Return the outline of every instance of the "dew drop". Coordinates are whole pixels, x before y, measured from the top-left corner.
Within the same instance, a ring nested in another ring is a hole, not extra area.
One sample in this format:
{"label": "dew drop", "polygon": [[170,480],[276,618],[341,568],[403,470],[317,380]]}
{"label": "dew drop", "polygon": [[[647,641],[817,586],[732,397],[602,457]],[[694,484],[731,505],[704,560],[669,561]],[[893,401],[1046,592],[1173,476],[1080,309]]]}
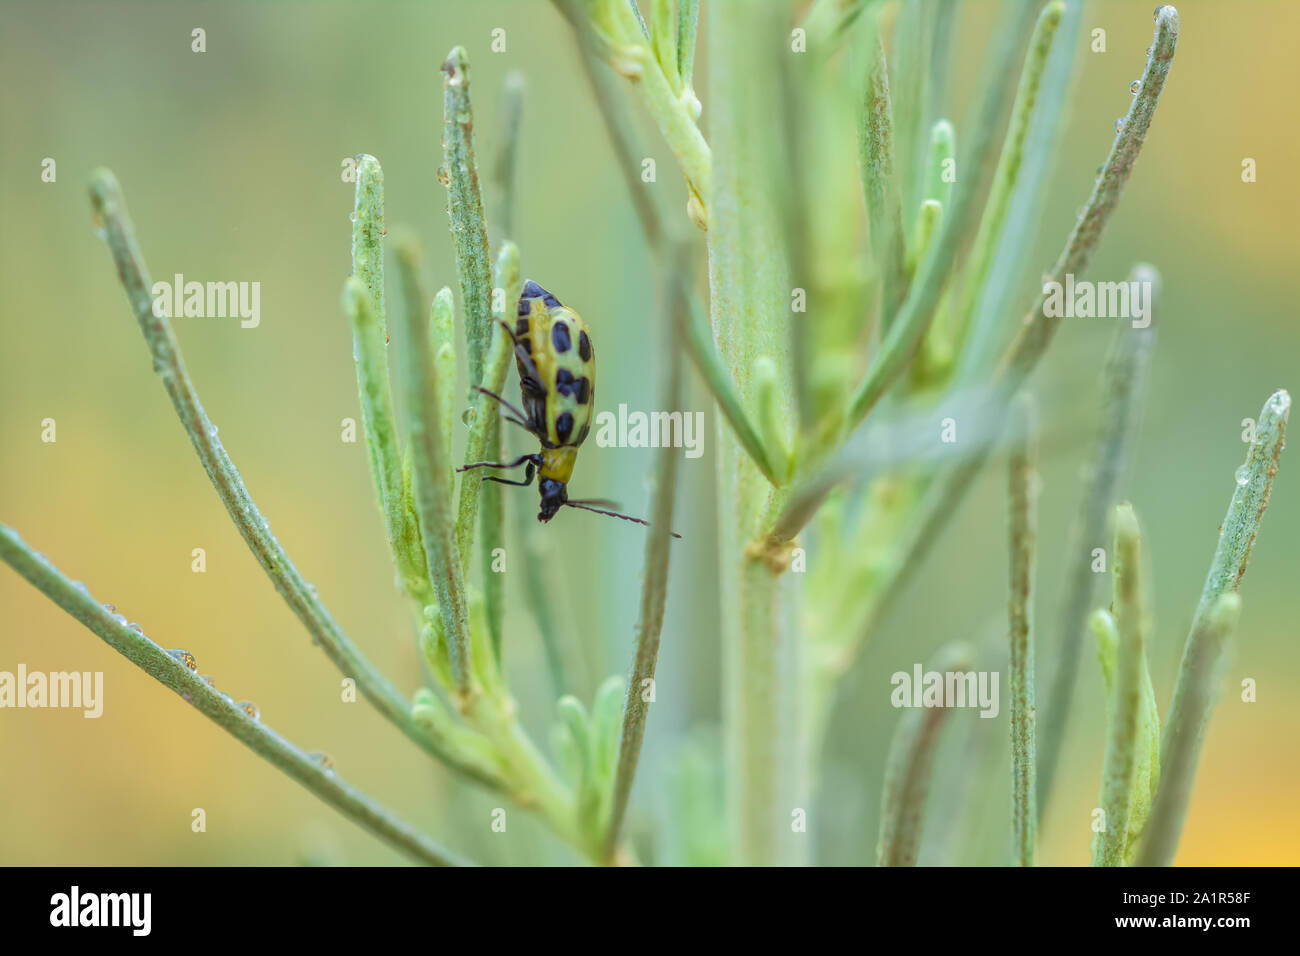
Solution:
{"label": "dew drop", "polygon": [[1148,46],[1145,51],[1145,55],[1149,58],[1152,54],[1153,50],[1153,46]]}
{"label": "dew drop", "polygon": [[1244,464],[1237,469],[1235,476],[1236,483],[1240,486],[1245,486],[1249,481],[1249,468]]}
{"label": "dew drop", "polygon": [[1124,117],[1117,118],[1115,125],[1115,130],[1117,134],[1122,132],[1124,127],[1124,119]]}
{"label": "dew drop", "polygon": [[334,761],[326,752],[317,750],[309,753],[308,756],[322,768],[327,774],[334,775]]}
{"label": "dew drop", "polygon": [[207,430],[208,435],[215,438],[218,433],[218,427],[214,424],[210,424]]}
{"label": "dew drop", "polygon": [[143,630],[141,626],[138,622],[130,622],[128,626],[133,630],[143,635]]}
{"label": "dew drop", "polygon": [[88,593],[88,589],[84,582],[80,581],[75,581],[71,583],[75,589],[83,593]]}
{"label": "dew drop", "polygon": [[255,721],[260,720],[260,711],[256,704],[248,700],[243,700],[238,705],[242,711]]}
{"label": "dew drop", "polygon": [[468,426],[472,425],[476,417],[476,410],[472,407],[470,407],[465,409],[461,417],[462,423]]}
{"label": "dew drop", "polygon": [[1141,88],[1141,80],[1134,80],[1130,85],[1129,89],[1131,94],[1136,95],[1140,92]]}
{"label": "dew drop", "polygon": [[350,221],[354,223],[357,222],[357,215],[355,211],[349,215]]}
{"label": "dew drop", "polygon": [[113,613],[117,610],[114,605],[110,603],[106,603],[101,606],[109,613]]}
{"label": "dew drop", "polygon": [[197,662],[195,657],[187,650],[179,648],[167,650],[168,654],[185,665],[191,672],[197,672]]}
{"label": "dew drop", "polygon": [[200,675],[201,679],[205,683],[210,687],[215,690],[216,686],[213,678],[209,675]]}
{"label": "dew drop", "polygon": [[119,613],[113,615],[113,619],[117,624],[122,625],[127,625],[128,621],[125,615]]}

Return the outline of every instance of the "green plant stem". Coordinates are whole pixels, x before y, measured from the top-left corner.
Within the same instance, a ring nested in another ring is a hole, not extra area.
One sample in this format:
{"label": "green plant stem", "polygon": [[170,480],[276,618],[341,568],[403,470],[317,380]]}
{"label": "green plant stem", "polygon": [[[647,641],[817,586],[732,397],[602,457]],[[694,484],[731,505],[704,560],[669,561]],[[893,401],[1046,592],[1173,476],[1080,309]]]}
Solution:
{"label": "green plant stem", "polygon": [[[952,195],[952,201],[945,210],[939,233],[922,263],[893,323],[850,401],[845,420],[846,431],[851,431],[858,426],[907,366],[929,327],[974,214],[979,185],[984,179],[983,168],[991,153],[1002,105],[1002,93],[997,84],[991,83],[985,90],[973,127],[964,166]],[[1001,41],[993,62],[1009,62],[1024,45],[1033,22],[1033,4],[1018,3],[1012,7],[1012,23],[999,29]]]}
{"label": "green plant stem", "polygon": [[999,350],[1018,330],[1005,318],[1020,311],[1020,301],[1032,302],[1034,294],[1025,292],[1025,283],[1031,272],[1034,282],[1039,278],[1038,227],[1042,217],[1043,199],[1060,152],[1059,144],[1070,113],[1070,97],[1078,71],[1076,65],[1078,48],[1086,46],[1082,40],[1085,3],[1067,3],[1040,83],[1037,103],[1023,148],[1020,171],[985,284],[976,297],[970,324],[965,330],[956,360],[955,381],[962,387],[987,378]]}
{"label": "green plant stem", "polygon": [[1108,709],[1107,741],[1103,765],[1101,800],[1105,826],[1094,854],[1093,865],[1112,866],[1124,865],[1138,761],[1139,736],[1143,689],[1142,682],[1145,656],[1140,583],[1140,538],[1138,524],[1131,506],[1121,505],[1115,509],[1114,570],[1115,586],[1114,617],[1118,642],[1116,671],[1112,704]]}
{"label": "green plant stem", "polygon": [[354,354],[363,425],[372,473],[384,518],[391,553],[406,593],[422,605],[431,602],[427,569],[417,527],[410,519],[405,503],[401,458],[398,454],[383,322],[361,280],[352,276],[344,285],[343,306],[352,323]]}
{"label": "green plant stem", "polygon": [[272,533],[219,439],[196,394],[168,319],[153,314],[152,284],[116,179],[102,168],[93,174],[90,193],[96,221],[102,229],[132,309],[151,352],[154,369],[161,380],[203,466],[239,532],[294,613],[344,676],[354,679],[363,695],[390,721],[424,749],[459,772],[493,789],[501,783],[438,745],[411,719],[409,703],[352,642],[309,586]]}
{"label": "green plant stem", "polygon": [[452,49],[442,66],[444,91],[443,170],[448,190],[448,212],[464,311],[470,382],[481,382],[494,328],[490,310],[492,288],[486,223],[475,154],[468,59],[464,48],[457,46]]}
{"label": "green plant stem", "polygon": [[[499,451],[499,430],[495,449],[491,441],[494,432],[493,425],[499,422],[498,401],[480,392],[474,392],[471,404],[472,414],[465,452],[465,464],[484,461],[490,450]],[[456,525],[456,538],[463,569],[468,569],[479,505],[483,476],[480,471],[468,471],[461,476]],[[477,363],[485,376],[478,380],[482,387],[498,395],[503,392],[513,348],[512,339],[499,324],[494,323],[494,329],[489,341],[489,352]],[[502,246],[496,265],[499,287],[503,289],[506,307],[501,316],[511,312],[520,290],[519,253],[515,245],[507,240]],[[473,348],[473,343],[467,340],[467,348]]]}
{"label": "green plant stem", "polygon": [[1178,706],[1170,712],[1161,753],[1161,779],[1136,861],[1137,866],[1168,866],[1173,863],[1185,820],[1205,731],[1216,700],[1225,662],[1225,650],[1240,617],[1241,600],[1238,594],[1229,592],[1221,595],[1205,614],[1194,620],[1180,667],[1175,700]]}
{"label": "green plant stem", "polygon": [[[680,457],[677,450],[667,446],[658,453],[650,517],[651,527],[647,535],[639,619],[636,631],[636,650],[627,686],[613,794],[612,810],[605,850],[611,860],[616,849],[638,764],[649,708],[645,695],[654,683],[667,596],[672,518]],[[664,378],[660,408],[672,409],[681,406],[682,380],[681,363],[675,323],[670,315],[665,323]],[[667,308],[673,313],[688,306],[674,283],[667,282]]]}
{"label": "green plant stem", "polygon": [[[1087,265],[1136,161],[1174,57],[1178,31],[1178,13],[1169,5],[1159,8],[1153,45],[1139,92],[1130,108],[1129,118],[1112,144],[1109,156],[1082,216],[1067,240],[1052,276],[1059,282],[1066,271],[1079,273]],[[920,508],[913,533],[909,535],[895,574],[881,591],[886,601],[899,593],[904,579],[916,568],[969,489],[988,458],[989,446],[981,446],[935,480]],[[1045,292],[1026,316],[1024,329],[1007,350],[994,380],[1001,402],[1009,401],[1043,356],[1061,319],[1044,316]],[[840,466],[834,460],[819,473],[806,479],[808,488],[827,490],[846,475],[836,473]],[[816,511],[805,506],[782,521],[789,533],[794,534]],[[874,609],[869,619],[877,618],[883,609],[883,602]],[[790,500],[799,501],[797,493]]]}
{"label": "green plant stem", "polygon": [[866,84],[866,91],[859,129],[860,169],[873,257],[881,278],[880,329],[887,334],[893,318],[907,292],[908,280],[906,265],[907,256],[902,217],[902,204],[894,157],[893,113],[890,96],[887,64],[882,40],[877,32]]}
{"label": "green plant stem", "polygon": [[698,26],[699,8],[699,0],[677,0],[677,33],[676,44],[677,70],[683,89],[688,92],[692,88],[694,58]]}
{"label": "green plant stem", "polygon": [[[801,702],[804,673],[799,644],[790,630],[799,617],[796,588],[785,575],[790,549],[767,549],[759,536],[785,493],[773,488],[728,431],[718,441],[718,494],[729,506],[719,509],[720,565],[723,569],[721,612],[723,623],[723,726],[732,862],[738,865],[796,864],[809,856],[807,834],[792,833],[791,812],[808,804],[810,770]],[[755,399],[751,373],[759,356],[780,354],[788,338],[790,284],[785,273],[786,256],[774,208],[775,194],[766,181],[762,146],[779,134],[780,118],[769,107],[778,97],[776,72],[765,68],[760,53],[783,28],[770,8],[727,0],[713,4],[707,37],[713,142],[719,158],[708,239],[712,326],[723,361],[739,375],[742,399]],[[783,411],[794,407],[790,395],[782,394],[779,404]]]}
{"label": "green plant stem", "polygon": [[659,127],[685,178],[691,198],[687,208],[692,221],[702,229],[708,228],[711,197],[712,153],[696,123],[700,102],[684,87],[680,96],[675,88],[680,82],[677,72],[680,53],[674,50],[669,61],[660,62],[652,38],[634,3],[624,6],[615,4],[606,9],[610,16],[597,22],[575,0],[553,0],[557,8],[575,29],[582,45],[600,54],[610,67],[636,85],[649,112]]}
{"label": "green plant stem", "polygon": [[[877,866],[916,866],[920,845],[933,764],[940,732],[950,711],[948,707],[907,708],[900,718],[889,751],[881,800],[881,817],[877,851]],[[965,645],[947,645],[937,653],[927,669],[938,673],[961,672],[970,670],[970,651]]]}
{"label": "green plant stem", "polygon": [[1234,600],[1245,573],[1279,465],[1291,403],[1290,395],[1281,389],[1268,398],[1260,414],[1253,443],[1243,464],[1221,529],[1216,550],[1188,636],[1161,745],[1161,779],[1137,863],[1144,866],[1169,865],[1173,859],[1181,833],[1206,725],[1215,701],[1222,665],[1223,649],[1235,625],[1240,601]]}
{"label": "green plant stem", "polygon": [[451,510],[448,449],[443,447],[437,382],[426,314],[428,300],[419,285],[418,249],[410,236],[401,236],[395,241],[403,303],[396,324],[401,390],[407,437],[410,449],[414,497],[428,567],[447,644],[451,677],[458,696],[457,707],[464,711],[478,690],[471,662],[469,615],[462,562],[458,549]]}
{"label": "green plant stem", "polygon": [[1032,38],[1013,107],[1011,121],[972,248],[970,263],[962,285],[963,290],[953,327],[956,340],[960,342],[970,325],[980,292],[986,286],[1024,160],[1025,145],[1054,39],[1065,9],[1064,0],[1055,0],[1043,7]]}
{"label": "green plant stem", "polygon": [[[690,284],[689,269],[675,276],[687,298],[688,307],[677,317],[682,324],[680,334],[692,363],[710,391],[740,444],[766,478],[773,484],[777,484],[777,473],[770,456],[744,407],[733,377],[721,358],[704,309]],[[618,106],[606,77],[600,73],[588,45],[581,40],[582,27],[575,25],[580,56],[598,108],[602,116],[623,177],[651,251],[663,266],[667,258],[666,247],[669,243],[655,201],[636,176],[637,163],[633,135]]]}
{"label": "green plant stem", "polygon": [[136,666],[181,697],[246,746],[347,817],[414,860],[435,866],[471,865],[468,861],[445,849],[338,776],[336,772],[248,714],[174,656],[95,601],[84,587],[78,587],[52,564],[26,544],[13,529],[0,524],[0,557],[48,598]]}
{"label": "green plant stem", "polygon": [[1022,866],[1034,866],[1037,814],[1035,808],[1035,714],[1033,608],[1033,567],[1035,554],[1037,478],[1031,406],[1023,400],[1015,415],[1025,428],[1012,447],[1009,466],[1010,544],[1010,598],[1009,605],[1011,730],[1013,811],[1012,816],[1013,846],[1016,863]]}
{"label": "green plant stem", "polygon": [[[1179,22],[1177,11],[1170,4],[1158,7],[1152,51],[1143,74],[1139,91],[1133,100],[1087,203],[1056,262],[1045,280],[1061,283],[1066,275],[1078,275],[1085,270],[1131,173],[1143,144],[1171,66],[1178,38]],[[1002,362],[999,375],[1014,388],[1028,376],[1046,350],[1063,317],[1046,315],[1048,291],[1044,289]]]}
{"label": "green plant stem", "polygon": [[[1104,374],[1103,389],[1105,409],[1080,509],[1066,552],[1068,567],[1058,635],[1058,651],[1039,735],[1038,808],[1041,820],[1054,782],[1071,707],[1082,646],[1098,575],[1092,571],[1093,549],[1104,545],[1107,516],[1113,507],[1118,486],[1139,428],[1147,371],[1155,339],[1154,329],[1120,328],[1115,331]],[[1131,276],[1138,281],[1154,282],[1154,270],[1139,265]]]}
{"label": "green plant stem", "polygon": [[[505,576],[496,569],[496,553],[505,554],[505,517],[500,485],[488,483],[480,491],[479,516],[483,541],[481,546],[483,586],[488,627],[495,659],[500,668],[503,655],[505,602]],[[492,311],[497,323],[510,322],[513,307],[518,298],[521,284],[518,249],[507,239],[500,248],[493,272],[494,288],[502,290],[502,309]],[[489,382],[483,386],[499,394],[503,392],[513,346],[498,324],[488,364]],[[487,431],[484,454],[498,461],[502,451],[500,415],[488,406],[480,406],[477,410],[483,412]],[[475,398],[487,398],[479,392]],[[462,498],[466,488],[462,483]]]}

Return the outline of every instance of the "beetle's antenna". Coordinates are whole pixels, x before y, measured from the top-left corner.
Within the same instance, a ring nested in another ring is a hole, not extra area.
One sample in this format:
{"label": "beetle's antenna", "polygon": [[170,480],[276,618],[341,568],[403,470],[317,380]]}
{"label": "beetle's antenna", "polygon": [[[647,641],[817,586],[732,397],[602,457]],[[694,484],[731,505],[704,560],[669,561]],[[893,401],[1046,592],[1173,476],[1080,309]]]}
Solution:
{"label": "beetle's antenna", "polygon": [[[596,504],[616,505],[615,503],[604,499],[587,499],[583,500],[570,500],[565,502],[566,505],[572,507],[622,519],[650,527],[649,521],[611,510],[607,510],[592,506]],[[670,531],[670,535],[681,540],[682,535]]]}

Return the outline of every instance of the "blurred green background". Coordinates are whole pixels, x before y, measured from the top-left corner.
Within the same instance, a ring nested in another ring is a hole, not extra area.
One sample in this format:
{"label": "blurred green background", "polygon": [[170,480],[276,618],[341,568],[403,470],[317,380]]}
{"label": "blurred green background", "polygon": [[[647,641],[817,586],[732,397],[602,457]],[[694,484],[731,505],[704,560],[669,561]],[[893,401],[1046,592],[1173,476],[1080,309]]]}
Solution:
{"label": "blurred green background", "polygon": [[[352,185],[340,181],[341,160],[364,150],[384,163],[389,224],[411,225],[424,242],[425,286],[456,285],[439,166],[442,60],[456,43],[469,50],[481,170],[487,180],[504,75],[518,69],[527,80],[516,221],[524,271],[582,313],[599,344],[599,409],[654,408],[659,303],[649,256],[566,27],[548,2],[4,4],[0,34],[0,278],[0,518],[165,646],[188,648],[221,689],[259,704],[263,720],[305,748],[328,750],[342,775],[452,847],[490,863],[570,861],[542,829],[514,810],[504,835],[490,831],[491,799],[450,778],[363,703],[342,703],[339,674],[313,646],[229,523],[159,385],[103,244],[92,233],[85,183],[94,166],[110,166],[121,180],[153,276],[261,282],[261,327],[241,330],[236,319],[175,320],[195,387],[274,531],[351,636],[409,694],[422,680],[407,608],[396,593],[362,444],[340,442],[340,420],[359,416],[341,288],[348,271]],[[1295,4],[1185,2],[1175,68],[1141,159],[1089,275],[1119,278],[1136,259],[1156,264],[1165,283],[1143,435],[1124,488],[1145,523],[1156,633],[1148,652],[1162,712],[1243,449],[1239,429],[1276,387],[1300,388],[1300,331],[1296,324],[1300,135],[1293,120],[1300,68],[1289,47],[1300,20]],[[0,669],[104,671],[105,711],[98,721],[60,710],[0,710],[0,864],[400,863],[403,859],[311,796],[118,656],[5,567],[0,569]],[[1300,864],[1300,642],[1296,642],[1300,466],[1288,451],[1247,579],[1236,653],[1207,740],[1178,863]],[[895,722],[888,679],[951,639],[996,640],[1005,612],[1003,474],[992,468],[852,672],[836,711],[811,824],[820,862],[873,861],[882,763]],[[675,549],[658,684],[630,824],[639,841],[673,833],[677,817],[668,798],[683,751],[712,766],[719,691],[713,488],[715,421],[708,414],[703,458],[683,460],[677,523],[688,539]],[[572,511],[532,533],[546,552],[575,690],[587,702],[601,677],[626,670],[632,648],[644,535],[633,526]],[[1051,264],[1104,156],[1151,37],[1148,9],[1128,2],[1088,3],[1083,30],[1106,29],[1108,53],[1080,49],[1078,82],[1041,225],[1041,266]],[[1040,861],[1085,864],[1102,757],[1101,681],[1089,649]],[[1088,431],[1046,445],[1038,617],[1050,642]],[[1099,320],[1066,322],[1037,379],[1046,397],[1090,425],[1097,413],[1095,378],[1112,326]],[[508,663],[528,727],[545,743],[553,698],[519,576],[509,573]],[[645,512],[651,450],[583,448],[572,490]],[[951,100],[959,137],[995,4],[961,3]],[[1009,795],[993,790],[968,839],[983,860],[1000,862],[1008,842]],[[679,213],[685,196],[671,155],[641,114],[664,207]],[[1004,713],[984,735],[994,762],[1005,745]],[[977,714],[957,713],[946,746],[957,749]],[[706,134],[710,100],[702,63],[696,72]],[[686,408],[710,411],[708,396],[692,381]],[[506,497],[532,521],[535,491]],[[1258,183],[1241,183],[1242,157],[1257,159]],[[940,766],[939,789],[956,785],[955,759]],[[1239,702],[1244,677],[1258,680],[1258,702]],[[207,573],[190,572],[194,547],[207,549]],[[207,833],[190,832],[194,807],[207,810]],[[193,28],[206,29],[207,53],[190,52]],[[57,420],[57,443],[41,442],[42,419]],[[493,28],[506,30],[506,52],[490,52]],[[40,181],[44,158],[57,161],[57,182]],[[1052,656],[1040,648],[1040,687]]]}

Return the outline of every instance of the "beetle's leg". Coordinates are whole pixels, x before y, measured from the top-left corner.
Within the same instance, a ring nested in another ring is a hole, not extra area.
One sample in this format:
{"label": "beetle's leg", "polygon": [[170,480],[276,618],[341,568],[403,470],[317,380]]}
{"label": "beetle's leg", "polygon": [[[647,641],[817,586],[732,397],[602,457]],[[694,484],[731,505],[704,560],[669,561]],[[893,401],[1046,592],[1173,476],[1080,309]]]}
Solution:
{"label": "beetle's leg", "polygon": [[530,469],[540,464],[540,454],[533,453],[524,455],[512,462],[494,462],[486,461],[467,464],[456,469],[457,472],[463,472],[472,469],[484,467],[507,469],[517,467],[528,462]]}
{"label": "beetle's leg", "polygon": [[525,479],[521,481],[515,481],[489,475],[483,478],[484,481],[491,481],[506,485],[526,487],[532,484],[535,472],[535,465],[531,462],[527,465]]}
{"label": "beetle's leg", "polygon": [[536,385],[536,391],[544,391],[541,381],[540,374],[529,352],[520,343],[516,334],[504,320],[496,319],[498,323],[510,337],[514,347],[513,351],[517,360],[524,368],[527,373],[526,378]]}
{"label": "beetle's leg", "polygon": [[528,416],[503,397],[491,391],[480,386],[473,386],[474,390],[494,399],[504,408],[509,412],[516,416],[517,422],[527,428],[531,428],[527,423]]}

